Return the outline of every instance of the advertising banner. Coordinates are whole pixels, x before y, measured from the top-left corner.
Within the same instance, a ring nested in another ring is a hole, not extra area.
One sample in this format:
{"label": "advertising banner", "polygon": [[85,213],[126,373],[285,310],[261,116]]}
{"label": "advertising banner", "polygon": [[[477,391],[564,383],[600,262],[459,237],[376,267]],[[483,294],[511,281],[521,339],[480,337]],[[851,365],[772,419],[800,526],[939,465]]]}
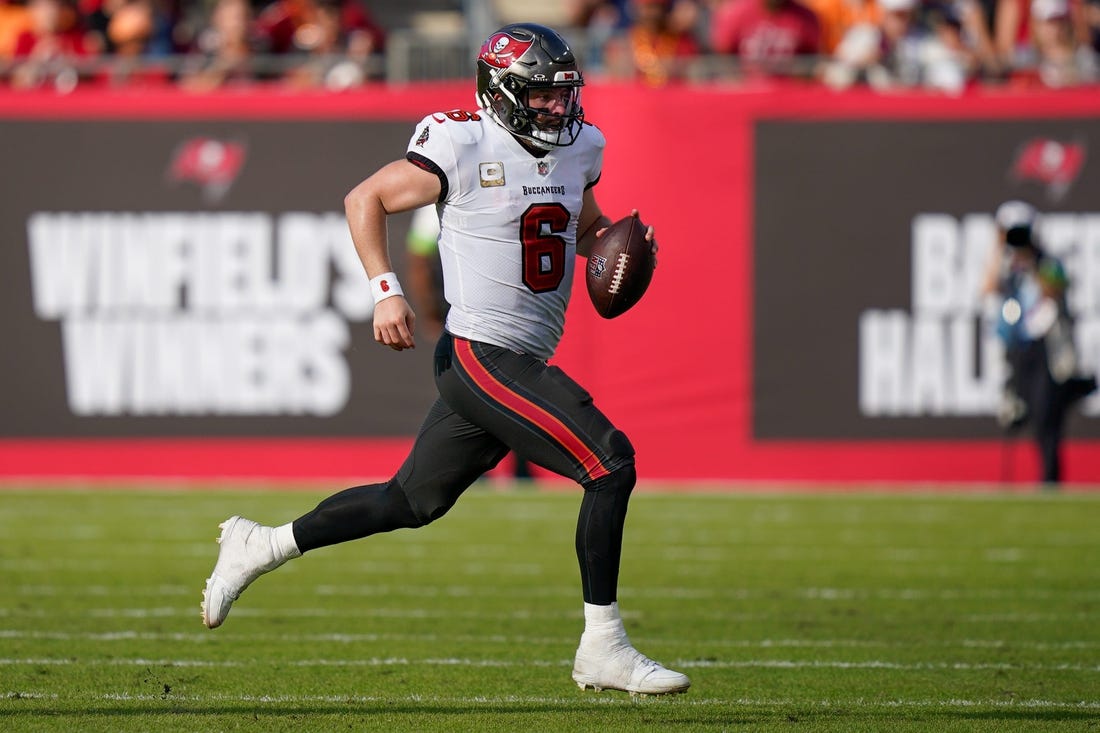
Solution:
{"label": "advertising banner", "polygon": [[[596,316],[578,279],[556,363],[582,384],[635,445],[642,479],[802,483],[1031,481],[1038,463],[1027,432],[1006,438],[995,419],[1004,373],[995,302],[978,293],[993,237],[992,213],[1004,199],[1026,199],[1042,210],[1042,241],[1066,263],[1081,368],[1100,368],[1100,165],[1100,96],[1089,91],[947,97],[802,89],[649,89],[595,84],[585,86],[586,117],[609,138],[597,199],[613,220],[635,209],[658,230],[659,264],[647,296],[627,314],[609,321]],[[396,353],[373,342],[369,290],[343,218],[342,197],[364,177],[402,154],[418,120],[430,112],[470,106],[468,84],[300,97],[275,93],[185,95],[166,90],[148,94],[0,95],[0,155],[9,174],[0,206],[0,261],[5,271],[0,317],[8,353],[0,366],[0,477],[377,478],[396,470],[433,398],[430,342],[421,336],[414,351]],[[1080,402],[1067,423],[1066,480],[1100,483],[1100,395]],[[405,272],[404,242],[410,213],[390,217],[391,254],[398,274]]]}
{"label": "advertising banner", "polygon": [[[415,431],[430,399],[422,382],[405,378],[410,369],[427,374],[430,352],[422,349],[399,360],[385,349],[361,348],[372,341],[372,299],[343,216],[343,195],[370,172],[404,150],[412,127],[402,122],[202,122],[90,120],[49,122],[8,121],[0,140],[6,165],[24,172],[14,193],[0,199],[0,263],[6,275],[4,314],[19,335],[19,357],[0,363],[0,383],[6,407],[0,437],[310,436],[405,436]],[[408,217],[395,221],[393,236],[400,245]],[[403,246],[392,248],[396,265],[403,268]]]}
{"label": "advertising banner", "polygon": [[[1062,260],[1071,279],[1068,297],[1082,369],[1095,372],[1100,365],[1100,199],[1100,165],[1084,166],[1085,150],[1100,150],[1100,125],[1095,120],[959,121],[936,122],[872,121],[761,121],[755,128],[753,436],[757,439],[887,439],[997,438],[1001,432],[995,420],[1005,378],[1003,345],[996,333],[1000,299],[981,295],[997,235],[992,214],[1002,201],[1026,198],[1044,211],[1038,233],[1045,249]],[[1094,394],[1075,411],[1068,432],[1077,437],[1100,438],[1100,394]],[[1050,170],[1040,170],[1031,157],[1048,157]]]}

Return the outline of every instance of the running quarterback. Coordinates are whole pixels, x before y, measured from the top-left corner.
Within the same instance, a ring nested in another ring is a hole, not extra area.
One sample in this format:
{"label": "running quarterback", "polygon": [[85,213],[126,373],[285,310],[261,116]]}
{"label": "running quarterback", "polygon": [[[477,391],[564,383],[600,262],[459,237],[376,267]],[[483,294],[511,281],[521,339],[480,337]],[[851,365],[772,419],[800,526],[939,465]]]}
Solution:
{"label": "running quarterback", "polygon": [[[350,488],[333,495],[293,522],[271,528],[235,515],[222,523],[219,557],[203,593],[202,620],[211,630],[222,624],[242,592],[261,575],[310,550],[398,529],[421,527],[442,517],[477,478],[496,465],[511,450],[540,466],[576,481],[584,489],[575,539],[586,622],[575,657],[572,679],[581,687],[653,695],[685,692],[691,681],[635,650],[626,634],[617,603],[618,574],[628,502],[636,482],[634,450],[628,438],[595,406],[590,395],[558,367],[548,365],[562,335],[578,255],[585,256],[612,220],[603,214],[593,191],[601,176],[605,137],[598,128],[584,121],[580,97],[584,81],[570,47],[557,32],[536,24],[508,25],[489,36],[477,56],[477,109],[435,112],[416,124],[404,157],[382,167],[347,194],[345,205],[351,235],[375,294],[374,335],[378,342],[398,351],[413,347],[414,315],[390,263],[385,217],[434,203],[440,216],[439,246],[449,311],[433,359],[438,398],[424,420],[407,459],[388,482]],[[652,226],[645,237],[656,248]]]}

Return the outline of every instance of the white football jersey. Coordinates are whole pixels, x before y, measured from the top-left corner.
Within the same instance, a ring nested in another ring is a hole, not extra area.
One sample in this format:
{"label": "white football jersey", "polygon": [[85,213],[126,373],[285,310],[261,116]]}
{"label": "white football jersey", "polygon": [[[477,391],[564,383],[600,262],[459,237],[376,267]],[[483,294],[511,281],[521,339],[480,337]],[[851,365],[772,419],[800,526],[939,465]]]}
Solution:
{"label": "white football jersey", "polygon": [[486,342],[545,359],[552,355],[561,337],[575,269],[577,228],[584,191],[600,179],[605,138],[595,126],[586,125],[573,145],[553,149],[540,158],[530,152],[481,110],[474,112],[454,111],[430,115],[419,123],[408,147],[407,159],[440,177],[442,188],[439,206],[441,225],[439,248],[443,268],[445,297],[450,306],[445,328],[455,336]]}

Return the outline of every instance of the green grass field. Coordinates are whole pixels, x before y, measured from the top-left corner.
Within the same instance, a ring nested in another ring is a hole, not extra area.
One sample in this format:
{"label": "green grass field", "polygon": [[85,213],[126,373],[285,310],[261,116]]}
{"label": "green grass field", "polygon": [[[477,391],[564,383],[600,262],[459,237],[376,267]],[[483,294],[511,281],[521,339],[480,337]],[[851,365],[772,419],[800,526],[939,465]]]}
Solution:
{"label": "green grass field", "polygon": [[569,491],[502,491],[479,485],[443,520],[420,530],[402,531],[311,553],[260,579],[241,597],[224,627],[208,632],[199,621],[200,590],[216,558],[217,523],[234,512],[271,524],[295,518],[327,493],[314,490],[0,490],[0,729],[7,731],[325,731],[935,731],[1100,730],[1100,492],[1067,494],[739,493],[674,494],[640,489],[630,507],[619,598],[632,639],[643,652],[691,675],[694,687],[684,696],[633,700],[625,694],[580,692],[570,680],[571,661],[583,622],[572,536],[579,496]]}

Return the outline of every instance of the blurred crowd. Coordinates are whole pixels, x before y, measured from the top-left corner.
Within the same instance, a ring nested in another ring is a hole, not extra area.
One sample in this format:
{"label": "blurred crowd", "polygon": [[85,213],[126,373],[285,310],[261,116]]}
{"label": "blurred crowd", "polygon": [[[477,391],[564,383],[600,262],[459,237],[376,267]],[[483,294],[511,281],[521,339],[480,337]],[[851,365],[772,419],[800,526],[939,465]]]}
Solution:
{"label": "blurred crowd", "polygon": [[631,76],[659,86],[676,80],[775,77],[802,79],[841,88],[861,84],[876,89],[923,87],[956,94],[975,84],[1057,87],[1091,84],[1100,77],[1100,0],[619,0],[572,0],[584,10],[575,18],[586,27],[598,27],[607,71],[618,77]]}
{"label": "blurred crowd", "polygon": [[[546,0],[537,19],[562,29],[574,42],[590,74],[605,78],[632,79],[651,86],[760,79],[789,79],[838,87],[865,86],[876,89],[923,87],[956,94],[976,84],[1055,88],[1095,83],[1100,77],[1100,0]],[[78,85],[176,85],[199,91],[234,85],[274,83],[300,88],[345,89],[387,78],[383,57],[388,35],[408,28],[386,27],[377,20],[380,0],[0,0],[0,84],[21,88],[50,87],[64,92]],[[483,0],[480,7],[501,23],[525,18],[500,16],[499,3]],[[437,3],[460,19],[472,2]],[[452,69],[454,78],[468,78],[473,66]]]}
{"label": "blurred crowd", "polygon": [[270,0],[261,3],[243,0],[0,0],[0,60],[9,84],[19,89],[50,85],[64,92],[78,84],[177,85],[196,90],[274,81],[298,87],[350,88],[368,81],[373,71],[372,60],[383,48],[386,32],[373,20],[368,4],[355,0]]}

